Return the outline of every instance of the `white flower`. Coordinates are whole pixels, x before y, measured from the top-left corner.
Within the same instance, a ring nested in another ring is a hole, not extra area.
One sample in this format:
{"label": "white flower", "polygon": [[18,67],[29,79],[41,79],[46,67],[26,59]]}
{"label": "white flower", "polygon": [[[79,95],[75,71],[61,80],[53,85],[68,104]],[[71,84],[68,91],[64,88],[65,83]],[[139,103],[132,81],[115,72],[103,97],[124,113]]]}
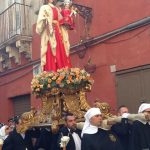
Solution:
{"label": "white flower", "polygon": [[3,141],[4,143],[3,139],[0,139],[0,145],[3,145]]}
{"label": "white flower", "polygon": [[70,137],[68,136],[63,136],[61,139],[60,147],[66,147],[70,139]]}

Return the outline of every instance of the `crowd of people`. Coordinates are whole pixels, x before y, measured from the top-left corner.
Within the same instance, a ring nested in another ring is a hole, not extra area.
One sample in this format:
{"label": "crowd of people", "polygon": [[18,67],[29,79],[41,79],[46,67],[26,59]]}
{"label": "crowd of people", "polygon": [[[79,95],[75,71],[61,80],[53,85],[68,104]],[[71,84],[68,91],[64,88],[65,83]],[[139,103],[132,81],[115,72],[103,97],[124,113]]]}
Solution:
{"label": "crowd of people", "polygon": [[17,117],[8,120],[8,125],[1,124],[0,133],[0,139],[3,141],[2,150],[150,150],[150,103],[144,103],[140,105],[140,106],[137,114],[129,114],[129,111],[127,107],[123,105],[118,108],[118,114],[113,121],[110,128],[107,126],[102,125],[104,120],[100,109],[95,107],[89,109],[85,114],[85,122],[81,123],[77,123],[76,118],[72,113],[68,113],[64,115],[65,124],[61,127],[57,133],[52,133],[51,128],[52,127],[34,128],[29,129],[23,133],[18,132],[21,124],[21,118]]}

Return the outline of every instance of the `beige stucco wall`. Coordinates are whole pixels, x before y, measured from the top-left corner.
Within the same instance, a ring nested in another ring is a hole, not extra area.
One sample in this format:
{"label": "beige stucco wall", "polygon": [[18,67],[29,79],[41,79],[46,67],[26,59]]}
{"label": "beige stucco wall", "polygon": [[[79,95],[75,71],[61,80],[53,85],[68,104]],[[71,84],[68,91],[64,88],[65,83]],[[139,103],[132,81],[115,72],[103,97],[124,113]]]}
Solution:
{"label": "beige stucco wall", "polygon": [[0,8],[0,13],[1,13],[9,7],[9,5],[14,4],[12,3],[16,3],[15,2],[24,4],[25,2],[25,5],[29,5],[30,7],[30,15],[31,15],[30,17],[32,18],[31,21],[32,19],[31,26],[36,23],[37,17],[38,12],[40,7],[43,3],[43,0],[0,0],[0,5],[1,3]]}

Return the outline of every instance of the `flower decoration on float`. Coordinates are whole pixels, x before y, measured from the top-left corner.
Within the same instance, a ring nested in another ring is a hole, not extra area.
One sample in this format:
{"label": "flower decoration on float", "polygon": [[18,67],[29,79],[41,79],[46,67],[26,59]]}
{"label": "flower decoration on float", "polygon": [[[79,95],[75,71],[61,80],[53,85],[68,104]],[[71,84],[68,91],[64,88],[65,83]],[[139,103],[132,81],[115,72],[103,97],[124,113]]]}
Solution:
{"label": "flower decoration on float", "polygon": [[54,71],[49,72],[45,72],[45,71],[38,75],[33,78],[31,83],[31,87],[32,93],[36,95],[38,97],[44,96],[48,96],[57,95],[61,93],[68,94],[75,93],[81,90],[87,91],[91,90],[91,87],[94,82],[89,73],[87,73],[84,69],[76,68],[61,68],[63,69],[58,69],[57,72],[52,72]]}

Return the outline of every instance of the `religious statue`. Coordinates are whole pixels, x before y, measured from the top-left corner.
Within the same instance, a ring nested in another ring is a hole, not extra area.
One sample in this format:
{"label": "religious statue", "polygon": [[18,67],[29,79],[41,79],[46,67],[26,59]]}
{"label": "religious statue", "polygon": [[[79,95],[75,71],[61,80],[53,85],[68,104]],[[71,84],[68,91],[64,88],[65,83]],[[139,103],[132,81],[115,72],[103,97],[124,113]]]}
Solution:
{"label": "religious statue", "polygon": [[75,17],[77,13],[77,9],[70,5],[73,3],[69,0],[64,0],[64,7],[61,11],[61,13],[63,17],[61,21],[60,20],[60,24],[65,26],[68,30],[73,30],[75,28],[74,17],[74,15]]}
{"label": "religious statue", "polygon": [[41,37],[41,66],[43,71],[57,71],[57,69],[60,69],[66,67],[70,68],[71,66],[71,64],[69,54],[70,44],[68,47],[67,45],[69,44],[68,38],[68,34],[66,30],[63,30],[63,26],[61,26],[59,22],[62,18],[62,16],[59,9],[54,5],[53,4],[53,0],[48,0],[48,4],[41,6],[39,13],[36,27],[36,31]]}

